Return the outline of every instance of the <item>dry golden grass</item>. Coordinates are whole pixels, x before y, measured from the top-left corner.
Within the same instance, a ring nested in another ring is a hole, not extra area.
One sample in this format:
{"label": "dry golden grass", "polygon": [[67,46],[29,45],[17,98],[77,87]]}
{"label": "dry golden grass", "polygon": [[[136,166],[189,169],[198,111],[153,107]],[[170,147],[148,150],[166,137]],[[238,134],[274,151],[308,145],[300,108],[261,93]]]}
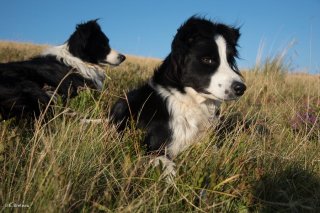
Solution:
{"label": "dry golden grass", "polygon": [[[126,91],[139,85],[151,76],[154,68],[159,64],[158,60],[129,56],[125,64],[113,69],[107,67],[106,71],[110,79],[106,80],[105,90],[101,93],[85,91],[67,105],[80,113],[77,117],[70,118],[66,116],[57,108],[56,115],[52,120],[32,125],[26,120],[17,124],[12,120],[0,122],[0,209],[6,212],[27,210],[31,212],[164,212],[320,212],[320,79],[318,75],[298,74],[290,74],[279,61],[271,61],[244,72],[248,89],[240,101],[223,104],[222,109],[223,121],[221,131],[208,132],[207,136],[179,156],[177,160],[177,177],[174,185],[167,185],[160,177],[160,171],[151,167],[149,163],[150,156],[144,155],[144,149],[139,145],[144,133],[136,130],[127,130],[120,136],[107,121],[100,124],[82,124],[79,120],[83,117],[105,118],[114,100]],[[28,205],[25,209],[13,209],[7,206],[12,203]],[[27,45],[27,51],[40,51],[42,47],[36,50]],[[13,57],[4,60],[18,60]],[[4,52],[0,43],[0,53]]]}
{"label": "dry golden grass", "polygon": [[8,41],[0,41],[0,62],[5,62],[14,61],[25,60],[38,54],[42,51],[48,46],[46,45],[37,45],[29,43],[20,43]]}

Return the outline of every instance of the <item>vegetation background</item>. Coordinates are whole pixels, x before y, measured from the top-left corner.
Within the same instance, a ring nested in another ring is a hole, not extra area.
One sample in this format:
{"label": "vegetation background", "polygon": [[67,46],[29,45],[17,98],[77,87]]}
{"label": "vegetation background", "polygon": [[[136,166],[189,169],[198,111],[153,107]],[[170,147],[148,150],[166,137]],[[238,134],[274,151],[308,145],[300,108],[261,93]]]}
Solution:
{"label": "vegetation background", "polygon": [[[127,91],[142,83],[152,75],[153,69],[161,62],[156,59],[129,56],[126,62],[117,68],[106,68],[106,72],[109,77],[102,92],[84,90],[80,96],[68,102],[67,106],[80,113],[76,117],[67,116],[62,106],[55,106],[55,116],[50,120],[39,119],[34,125],[28,120],[17,122],[13,119],[0,122],[0,210],[7,212],[18,212],[26,210],[32,212],[98,212],[102,211],[109,212],[320,212],[320,76],[303,73],[291,73],[282,56],[278,55],[268,59],[262,63],[243,72],[248,88],[244,96],[238,101],[224,104],[222,108],[222,124],[219,130],[212,130],[196,144],[180,155],[177,160],[177,176],[173,185],[168,185],[161,177],[160,169],[152,167],[149,163],[152,157],[145,155],[140,143],[144,133],[137,130],[127,130],[120,136],[108,122],[84,124],[80,122],[83,117],[94,118],[106,118],[113,102]],[[2,41],[0,45],[0,62],[26,59],[42,51],[46,46]]]}

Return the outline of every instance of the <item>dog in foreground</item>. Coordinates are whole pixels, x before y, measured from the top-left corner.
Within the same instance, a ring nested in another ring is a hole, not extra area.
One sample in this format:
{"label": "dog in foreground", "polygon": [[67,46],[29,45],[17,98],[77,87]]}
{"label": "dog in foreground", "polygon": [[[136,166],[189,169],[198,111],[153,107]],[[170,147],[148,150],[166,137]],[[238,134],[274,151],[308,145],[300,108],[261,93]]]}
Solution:
{"label": "dog in foreground", "polygon": [[145,129],[146,133],[143,143],[147,149],[148,153],[153,153],[159,155],[154,161],[155,166],[162,162],[165,175],[175,176],[174,164],[172,160],[181,152],[196,142],[198,137],[207,130],[215,127],[218,121],[219,107],[223,101],[235,100],[244,94],[246,87],[236,64],[237,50],[237,43],[240,35],[239,29],[194,16],[184,23],[178,30],[173,40],[170,53],[156,70],[150,80],[140,87],[127,93],[125,98],[118,100],[111,109],[111,121],[117,125],[118,131],[123,131],[133,118],[138,128]]}
{"label": "dog in foreground", "polygon": [[58,94],[64,99],[76,96],[80,87],[88,86],[88,87],[101,91],[105,77],[105,71],[101,66],[108,64],[116,66],[125,60],[125,56],[111,49],[109,45],[109,39],[102,31],[96,19],[77,25],[75,32],[70,37],[63,45],[49,48],[40,55],[26,61],[13,62],[7,63],[0,63],[0,114],[3,119],[7,119],[12,117],[39,116],[43,108],[52,102],[52,98],[54,98],[54,94]]}

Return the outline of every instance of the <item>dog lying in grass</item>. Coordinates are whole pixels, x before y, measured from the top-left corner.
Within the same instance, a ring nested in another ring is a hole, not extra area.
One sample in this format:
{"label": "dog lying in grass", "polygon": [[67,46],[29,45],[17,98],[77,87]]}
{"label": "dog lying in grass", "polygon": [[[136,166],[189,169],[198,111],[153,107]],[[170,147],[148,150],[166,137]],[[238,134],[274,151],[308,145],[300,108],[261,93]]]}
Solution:
{"label": "dog lying in grass", "polygon": [[150,80],[140,87],[128,92],[125,97],[118,100],[111,109],[111,121],[116,125],[119,132],[123,131],[133,119],[138,127],[146,131],[146,135],[143,142],[147,149],[148,153],[154,153],[159,156],[153,161],[156,166],[161,162],[164,167],[164,175],[175,176],[175,165],[173,161],[177,155],[196,142],[201,133],[217,124],[219,108],[222,102],[237,99],[243,95],[246,89],[243,79],[236,65],[237,49],[237,43],[240,35],[239,29],[194,16],[189,19],[178,29],[171,46],[171,52],[154,72]]}
{"label": "dog lying in grass", "polygon": [[70,37],[65,44],[49,48],[40,55],[26,61],[4,63],[0,63],[0,119],[8,119],[12,117],[20,118],[28,116],[34,117],[38,117],[43,109],[54,102],[55,94],[59,94],[64,100],[68,97],[73,97],[77,95],[80,87],[88,86],[93,89],[101,90],[105,79],[105,71],[101,66],[108,64],[116,66],[125,61],[125,56],[116,52],[110,48],[108,37],[104,34],[96,20],[93,20],[77,25],[75,32]]}

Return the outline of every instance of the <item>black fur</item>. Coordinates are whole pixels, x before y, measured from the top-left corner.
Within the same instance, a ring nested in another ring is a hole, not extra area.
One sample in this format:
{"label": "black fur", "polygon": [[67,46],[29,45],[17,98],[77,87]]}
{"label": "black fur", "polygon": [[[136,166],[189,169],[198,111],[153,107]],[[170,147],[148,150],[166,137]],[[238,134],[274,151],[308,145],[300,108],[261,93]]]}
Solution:
{"label": "black fur", "polygon": [[158,94],[147,84],[135,90],[133,90],[126,95],[126,99],[119,99],[112,108],[111,113],[112,120],[118,127],[118,131],[123,131],[128,123],[130,118],[137,122],[137,127],[144,129],[148,132],[147,133],[143,144],[147,146],[147,151],[150,152],[156,151],[161,152],[160,148],[164,146],[164,143],[170,139],[171,131],[168,125],[169,119],[169,113],[166,106],[166,101]]}
{"label": "black fur", "polygon": [[84,79],[80,74],[72,73],[68,74],[71,68],[56,60],[55,56],[47,56],[43,57],[37,57],[27,61],[19,62],[15,62],[4,64],[0,64],[0,112],[2,116],[2,119],[7,119],[16,116],[21,117],[32,115],[38,116],[41,110],[40,103],[43,107],[48,104],[51,98],[45,91],[44,86],[47,85],[55,88],[60,84],[57,92],[65,98],[68,96],[74,97],[77,93],[77,88],[85,84],[90,85],[94,84],[88,79]]}

